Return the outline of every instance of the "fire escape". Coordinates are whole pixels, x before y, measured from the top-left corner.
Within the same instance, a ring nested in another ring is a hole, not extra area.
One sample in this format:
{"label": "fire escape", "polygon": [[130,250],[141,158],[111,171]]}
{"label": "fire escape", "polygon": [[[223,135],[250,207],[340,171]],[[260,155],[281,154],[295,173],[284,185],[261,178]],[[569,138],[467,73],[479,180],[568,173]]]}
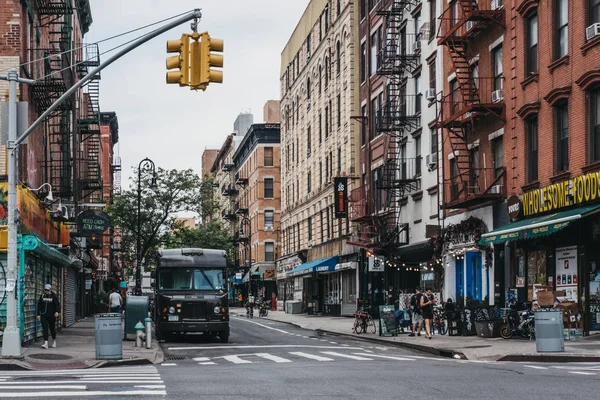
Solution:
{"label": "fire escape", "polygon": [[[73,85],[75,78],[73,65],[77,62],[73,58],[72,46],[73,40],[73,11],[68,0],[36,0],[35,4],[40,26],[46,28],[49,36],[48,47],[32,49],[33,57],[42,59],[32,67],[32,76],[36,79],[36,83],[30,87],[30,94],[35,106],[35,110],[38,115],[45,111]],[[61,198],[69,198],[73,196],[73,161],[74,157],[72,132],[73,98],[66,100],[49,115],[44,122],[44,141],[45,149],[42,164],[44,175],[44,181],[50,183],[54,194]]]}
{"label": "fire escape", "polygon": [[351,219],[359,223],[359,232],[357,244],[375,249],[392,248],[406,243],[400,239],[406,236],[401,234],[408,230],[408,224],[400,221],[400,208],[406,193],[420,188],[420,158],[408,158],[406,152],[407,134],[420,126],[421,96],[407,94],[406,84],[408,75],[412,74],[420,64],[420,45],[421,36],[420,32],[408,33],[402,28],[403,12],[418,4],[421,0],[381,0],[376,13],[385,17],[387,29],[386,43],[377,56],[377,74],[388,77],[386,103],[381,106],[371,124],[376,132],[386,134],[384,141],[384,163],[381,170],[375,172],[377,183],[372,178],[371,187],[379,191],[381,199],[368,200],[365,186],[357,188],[351,192]]}
{"label": "fire escape", "polygon": [[[100,128],[100,115],[99,98],[100,74],[96,74],[86,85],[85,91],[82,95],[77,123],[79,138],[79,156],[78,179],[80,192],[79,199],[89,202],[102,202],[102,190],[101,151]],[[80,80],[100,64],[99,49],[97,44],[86,45],[85,60],[78,65],[77,70]]]}
{"label": "fire escape", "polygon": [[447,208],[468,208],[492,200],[502,199],[504,173],[495,170],[484,165],[480,167],[480,161],[471,156],[469,144],[485,122],[497,119],[504,120],[504,105],[502,91],[502,77],[482,77],[470,62],[476,55],[471,49],[486,32],[494,26],[505,28],[505,13],[501,0],[476,1],[472,0],[455,0],[443,13],[438,34],[439,39],[438,44],[445,46],[453,64],[456,78],[450,85],[449,93],[442,98],[440,125],[445,130],[444,141],[449,148],[450,161],[449,176],[444,177],[445,204]]}

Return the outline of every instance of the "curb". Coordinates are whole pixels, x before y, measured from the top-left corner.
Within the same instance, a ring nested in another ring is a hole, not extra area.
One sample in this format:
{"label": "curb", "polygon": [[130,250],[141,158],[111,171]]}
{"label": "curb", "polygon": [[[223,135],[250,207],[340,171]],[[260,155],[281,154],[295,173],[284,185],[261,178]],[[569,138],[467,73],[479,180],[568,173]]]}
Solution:
{"label": "curb", "polygon": [[583,362],[600,362],[600,356],[572,355],[567,355],[541,354],[537,355],[533,354],[515,354],[504,356],[496,361],[523,362],[530,362],[553,363],[560,363]]}
{"label": "curb", "polygon": [[0,363],[0,371],[28,371],[35,370],[28,365],[24,365],[20,363]]}
{"label": "curb", "polygon": [[287,321],[283,321],[270,318],[268,317],[261,317],[273,321],[280,322],[292,325],[302,329],[306,329],[340,336],[349,337],[354,339],[378,343],[379,344],[383,344],[415,350],[425,353],[443,357],[467,360],[468,358],[463,353],[449,349],[440,349],[416,344],[399,342],[392,342],[371,337],[362,337],[347,333],[343,333],[321,329],[312,329],[306,328],[297,323]]}
{"label": "curb", "polygon": [[153,365],[153,362],[146,358],[133,358],[135,359],[121,360],[105,360],[99,363],[91,368],[107,368],[111,367],[130,366],[149,365]]}

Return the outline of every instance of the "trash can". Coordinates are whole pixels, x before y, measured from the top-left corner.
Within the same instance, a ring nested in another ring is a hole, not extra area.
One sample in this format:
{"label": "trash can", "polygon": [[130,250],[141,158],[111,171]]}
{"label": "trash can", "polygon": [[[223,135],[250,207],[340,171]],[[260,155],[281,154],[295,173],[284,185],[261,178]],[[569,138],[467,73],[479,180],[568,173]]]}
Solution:
{"label": "trash can", "polygon": [[95,321],[95,340],[96,360],[118,360],[122,359],[122,332],[121,313],[102,313],[94,315]]}
{"label": "trash can", "polygon": [[535,312],[535,325],[536,347],[537,352],[564,352],[563,315],[562,310],[550,310],[548,311],[539,311]]}
{"label": "trash can", "polygon": [[149,296],[127,296],[125,315],[125,321],[124,338],[130,340],[135,340],[136,336],[136,331],[135,327],[138,322],[142,322],[149,317]]}

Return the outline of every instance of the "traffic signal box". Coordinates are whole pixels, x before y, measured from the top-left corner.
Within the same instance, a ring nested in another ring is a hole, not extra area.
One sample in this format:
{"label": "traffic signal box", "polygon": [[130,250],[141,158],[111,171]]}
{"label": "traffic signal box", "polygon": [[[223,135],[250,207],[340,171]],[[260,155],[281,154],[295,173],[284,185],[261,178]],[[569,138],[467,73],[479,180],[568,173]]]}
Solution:
{"label": "traffic signal box", "polygon": [[223,54],[214,54],[218,52],[223,52],[224,46],[224,41],[220,39],[211,38],[207,32],[201,33],[183,34],[180,40],[171,40],[167,42],[167,53],[180,53],[178,55],[167,58],[166,63],[167,69],[172,71],[167,72],[166,80],[168,84],[174,84],[178,83],[181,86],[189,86],[191,90],[205,90],[211,82],[218,83],[223,83],[223,71],[215,68],[223,68]]}

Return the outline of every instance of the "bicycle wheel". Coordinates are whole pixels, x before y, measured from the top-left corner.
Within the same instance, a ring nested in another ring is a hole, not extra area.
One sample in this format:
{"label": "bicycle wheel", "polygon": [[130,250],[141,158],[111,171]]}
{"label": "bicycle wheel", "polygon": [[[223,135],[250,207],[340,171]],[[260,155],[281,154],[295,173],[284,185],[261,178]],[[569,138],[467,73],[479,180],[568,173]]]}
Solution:
{"label": "bicycle wheel", "polygon": [[446,334],[448,330],[447,328],[447,324],[445,320],[440,320],[439,323],[438,327],[438,331],[440,335],[444,335]]}
{"label": "bicycle wheel", "polygon": [[354,324],[352,330],[354,333],[359,334],[360,334],[362,329],[361,322],[359,318],[355,318]]}
{"label": "bicycle wheel", "polygon": [[505,339],[509,339],[512,338],[513,334],[511,330],[508,325],[509,324],[504,324],[506,325],[502,325],[500,329],[500,333],[501,337]]}
{"label": "bicycle wheel", "polygon": [[367,321],[367,325],[369,329],[370,327],[371,333],[375,334],[376,332],[376,327],[375,322],[371,316],[369,316]]}

